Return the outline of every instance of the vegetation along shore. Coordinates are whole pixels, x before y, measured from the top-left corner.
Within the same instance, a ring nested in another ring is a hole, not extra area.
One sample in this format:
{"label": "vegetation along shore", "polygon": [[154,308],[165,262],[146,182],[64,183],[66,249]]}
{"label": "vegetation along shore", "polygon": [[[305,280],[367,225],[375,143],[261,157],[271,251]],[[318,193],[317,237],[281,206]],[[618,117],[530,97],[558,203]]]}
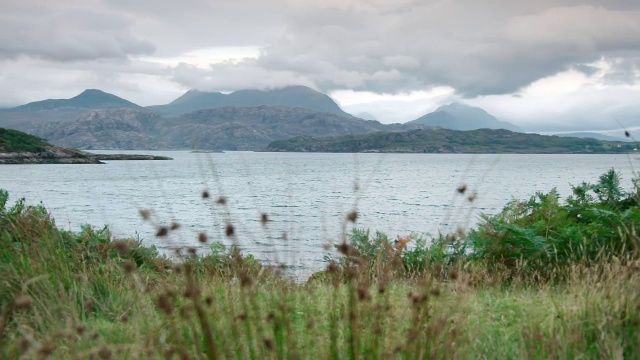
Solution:
{"label": "vegetation along shore", "polygon": [[123,154],[97,154],[71,149],[51,145],[41,138],[15,130],[0,128],[0,164],[102,164],[102,160],[172,160],[168,157],[149,155]]}
{"label": "vegetation along shore", "polygon": [[[179,258],[167,258],[135,239],[113,239],[106,227],[97,229],[87,226],[78,234],[58,228],[43,206],[27,206],[22,199],[9,205],[7,192],[0,191],[0,348],[3,358],[93,358],[164,359],[329,358],[333,359],[414,358],[471,359],[498,358],[565,359],[636,358],[640,352],[640,269],[637,228],[640,219],[639,188],[624,192],[619,175],[612,170],[602,175],[596,184],[575,184],[572,195],[561,200],[557,192],[537,193],[527,200],[511,202],[496,216],[484,216],[478,227],[430,239],[407,233],[405,249],[383,234],[361,229],[345,234],[334,256],[327,256],[327,268],[302,284],[292,283],[279,276],[279,269],[265,266],[240,251],[243,239],[238,239],[232,222],[225,233],[237,246],[225,246],[200,233],[198,241],[209,244],[211,252],[201,255],[184,248]],[[157,226],[157,236],[164,237],[181,225]],[[202,198],[216,206],[226,206],[224,199],[213,199],[206,192]],[[357,211],[345,215],[345,222],[357,222]],[[458,196],[474,200],[461,185]],[[268,214],[263,214],[263,224],[268,228]],[[141,216],[150,221],[148,212],[142,211]]]}

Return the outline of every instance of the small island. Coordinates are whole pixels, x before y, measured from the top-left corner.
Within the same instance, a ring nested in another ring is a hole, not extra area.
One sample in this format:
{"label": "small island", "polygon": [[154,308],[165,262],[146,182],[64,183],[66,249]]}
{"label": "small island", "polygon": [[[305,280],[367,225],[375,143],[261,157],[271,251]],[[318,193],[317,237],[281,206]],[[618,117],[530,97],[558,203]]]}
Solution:
{"label": "small island", "polygon": [[104,164],[101,160],[173,160],[169,157],[148,155],[122,154],[94,154],[78,150],[60,147],[49,144],[44,139],[15,130],[0,128],[0,164]]}

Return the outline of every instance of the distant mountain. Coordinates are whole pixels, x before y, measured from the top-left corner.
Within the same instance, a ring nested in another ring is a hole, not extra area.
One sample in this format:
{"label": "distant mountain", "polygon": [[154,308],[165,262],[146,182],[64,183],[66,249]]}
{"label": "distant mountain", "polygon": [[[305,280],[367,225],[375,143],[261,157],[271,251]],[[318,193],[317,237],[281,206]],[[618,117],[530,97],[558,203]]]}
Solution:
{"label": "distant mountain", "polygon": [[520,131],[517,127],[507,122],[501,121],[480,108],[457,103],[441,106],[431,113],[429,113],[415,120],[409,122],[406,124],[418,124],[455,130],[472,130],[485,128],[492,129],[504,129],[514,131]]}
{"label": "distant mountain", "polygon": [[143,108],[131,102],[117,96],[95,89],[89,89],[84,91],[80,94],[70,99],[52,99],[33,102],[12,108],[0,110],[0,126],[24,131],[28,131],[37,125],[54,121],[73,120],[88,110],[97,109],[122,108],[139,109]]}
{"label": "distant mountain", "polygon": [[181,116],[172,122],[176,125],[166,134],[171,134],[171,142],[179,148],[247,150],[262,150],[273,140],[285,139],[301,135],[326,136],[335,136],[367,133],[384,130],[386,126],[378,122],[342,116],[327,112],[319,112],[302,108],[293,108],[282,106],[258,106],[256,107],[227,107],[197,111]]}
{"label": "distant mountain", "polygon": [[385,132],[327,138],[316,138],[309,136],[304,136],[270,143],[266,150],[273,151],[316,152],[387,152],[410,153],[517,153],[534,154],[557,153],[623,153],[630,152],[635,148],[633,144],[617,142],[607,142],[593,139],[565,138],[535,134],[528,134],[499,129],[483,129],[464,131],[436,128],[393,133]]}
{"label": "distant mountain", "polygon": [[87,89],[80,94],[70,99],[52,99],[33,102],[10,109],[4,111],[31,111],[54,110],[70,108],[93,109],[122,108],[128,108],[141,109],[142,107],[120,97],[95,89]]}
{"label": "distant mountain", "polygon": [[367,120],[378,120],[375,116],[367,112],[363,112],[355,114],[356,117]]}
{"label": "distant mountain", "polygon": [[321,112],[325,112],[347,117],[351,116],[342,110],[329,96],[304,86],[287,86],[287,87],[269,90],[240,90],[226,95],[218,92],[204,92],[196,90],[191,90],[169,104],[152,106],[146,108],[164,115],[179,115],[200,110],[232,106],[236,107],[275,106],[285,106],[293,108],[302,108]]}
{"label": "distant mountain", "polygon": [[58,145],[83,149],[186,149],[209,150],[264,150],[270,142],[303,135],[320,137],[370,133],[380,131],[402,131],[425,127],[421,125],[412,125],[398,124],[385,125],[375,121],[369,121],[352,117],[347,117],[300,108],[291,108],[283,106],[259,106],[257,107],[225,107],[197,111],[177,117],[164,118],[149,110],[116,109],[91,110],[71,120],[44,123],[36,127],[32,132]]}
{"label": "distant mountain", "polygon": [[590,138],[599,140],[610,141],[621,141],[628,142],[633,141],[632,139],[605,135],[599,133],[591,132],[575,132],[573,133],[564,133],[554,134],[555,136],[564,137]]}
{"label": "distant mountain", "polygon": [[101,109],[87,111],[74,119],[68,120],[43,123],[30,132],[35,135],[46,139],[55,145],[84,150],[93,149],[99,149],[103,150],[110,149],[164,149],[170,147],[166,144],[162,143],[157,138],[162,125],[160,116],[147,110],[129,109]]}

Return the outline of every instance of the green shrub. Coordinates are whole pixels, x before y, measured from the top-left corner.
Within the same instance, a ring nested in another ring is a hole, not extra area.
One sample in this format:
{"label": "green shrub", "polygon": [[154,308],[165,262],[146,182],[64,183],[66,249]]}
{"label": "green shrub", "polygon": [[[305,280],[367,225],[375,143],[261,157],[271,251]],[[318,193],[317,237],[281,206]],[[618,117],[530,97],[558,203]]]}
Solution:
{"label": "green shrub", "polygon": [[531,270],[542,274],[562,266],[578,262],[593,262],[611,257],[622,258],[636,258],[638,248],[635,226],[640,220],[640,209],[637,204],[637,190],[628,194],[621,187],[619,174],[611,170],[601,176],[597,185],[584,183],[573,187],[573,195],[567,198],[566,203],[562,204],[558,193],[555,189],[546,194],[538,193],[526,201],[512,201],[498,214],[494,216],[482,215],[482,222],[477,229],[471,231],[466,239],[471,249],[470,258],[485,261],[490,264],[523,271]]}

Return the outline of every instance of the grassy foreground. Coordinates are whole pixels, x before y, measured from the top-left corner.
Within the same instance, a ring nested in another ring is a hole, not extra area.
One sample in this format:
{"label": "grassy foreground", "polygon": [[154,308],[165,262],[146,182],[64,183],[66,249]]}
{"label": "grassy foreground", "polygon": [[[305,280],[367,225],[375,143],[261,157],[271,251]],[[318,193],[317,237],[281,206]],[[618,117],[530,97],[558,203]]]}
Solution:
{"label": "grassy foreground", "polygon": [[[428,244],[420,238],[413,239],[415,246],[403,250],[380,233],[373,237],[364,231],[356,231],[337,249],[344,255],[329,264],[327,270],[305,284],[293,284],[277,276],[278,269],[266,268],[237,250],[213,243],[210,256],[185,255],[180,263],[169,260],[134,240],[113,240],[107,229],[86,228],[78,234],[58,229],[43,206],[27,207],[21,201],[7,208],[7,193],[0,190],[0,356],[7,359],[21,358],[234,359],[260,358],[315,359],[433,358],[438,359],[509,359],[640,358],[640,263],[637,259],[636,193],[623,194],[613,173],[605,174],[597,185],[582,184],[574,189],[575,195],[562,205],[554,194],[539,194],[527,202],[515,202],[468,234],[446,235]],[[158,236],[166,235],[172,228],[158,228]],[[227,235],[234,236],[233,226],[227,227]],[[357,214],[351,213],[346,220],[356,220]]]}

